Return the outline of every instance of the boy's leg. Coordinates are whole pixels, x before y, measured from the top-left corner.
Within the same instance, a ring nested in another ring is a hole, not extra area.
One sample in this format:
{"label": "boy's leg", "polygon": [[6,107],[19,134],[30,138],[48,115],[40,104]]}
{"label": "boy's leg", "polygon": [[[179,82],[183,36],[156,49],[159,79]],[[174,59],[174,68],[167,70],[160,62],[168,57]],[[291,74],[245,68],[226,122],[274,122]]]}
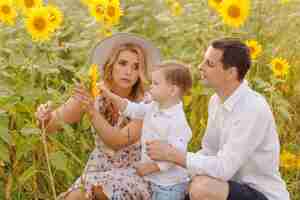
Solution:
{"label": "boy's leg", "polygon": [[189,191],[189,195],[191,200],[202,199],[226,200],[241,200],[239,199],[248,200],[267,200],[267,198],[260,192],[252,188],[245,184],[242,184],[232,181],[227,182],[210,177],[206,176],[197,176],[193,178],[193,179],[190,185]]}

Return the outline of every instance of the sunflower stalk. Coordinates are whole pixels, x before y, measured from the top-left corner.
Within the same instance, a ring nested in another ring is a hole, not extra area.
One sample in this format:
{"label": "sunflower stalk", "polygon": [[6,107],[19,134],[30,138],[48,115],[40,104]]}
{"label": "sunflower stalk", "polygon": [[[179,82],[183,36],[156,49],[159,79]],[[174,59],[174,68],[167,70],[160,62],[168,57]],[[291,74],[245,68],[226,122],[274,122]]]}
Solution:
{"label": "sunflower stalk", "polygon": [[51,186],[53,195],[54,196],[54,200],[57,200],[56,190],[55,187],[54,180],[51,168],[51,166],[49,158],[48,147],[47,149],[46,134],[45,123],[43,120],[42,125],[42,133],[41,131],[42,136],[42,140],[44,148],[44,152],[46,157],[46,159],[48,170],[50,181]]}

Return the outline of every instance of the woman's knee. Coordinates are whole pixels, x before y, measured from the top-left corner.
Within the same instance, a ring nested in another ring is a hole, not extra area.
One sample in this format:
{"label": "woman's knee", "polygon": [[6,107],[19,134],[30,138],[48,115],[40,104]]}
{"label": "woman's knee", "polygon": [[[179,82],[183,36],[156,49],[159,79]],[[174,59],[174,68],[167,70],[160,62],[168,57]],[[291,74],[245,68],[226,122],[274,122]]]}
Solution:
{"label": "woman's knee", "polygon": [[193,178],[191,184],[190,182],[189,190],[189,194],[191,199],[193,200],[200,199],[204,199],[208,198],[208,197],[210,193],[210,181],[211,181],[209,177],[207,176],[197,176]]}

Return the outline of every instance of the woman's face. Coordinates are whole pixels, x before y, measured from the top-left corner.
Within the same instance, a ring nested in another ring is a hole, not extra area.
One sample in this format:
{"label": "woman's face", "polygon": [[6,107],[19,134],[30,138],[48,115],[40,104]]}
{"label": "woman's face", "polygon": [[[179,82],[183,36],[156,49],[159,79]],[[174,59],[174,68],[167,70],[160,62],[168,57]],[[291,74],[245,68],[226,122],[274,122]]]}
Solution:
{"label": "woman's face", "polygon": [[128,89],[134,86],[134,85],[137,81],[139,77],[139,69],[140,65],[139,64],[138,55],[134,52],[128,50],[124,50],[122,51],[121,51],[116,61],[113,66],[112,73],[113,82],[119,87],[124,89]]}

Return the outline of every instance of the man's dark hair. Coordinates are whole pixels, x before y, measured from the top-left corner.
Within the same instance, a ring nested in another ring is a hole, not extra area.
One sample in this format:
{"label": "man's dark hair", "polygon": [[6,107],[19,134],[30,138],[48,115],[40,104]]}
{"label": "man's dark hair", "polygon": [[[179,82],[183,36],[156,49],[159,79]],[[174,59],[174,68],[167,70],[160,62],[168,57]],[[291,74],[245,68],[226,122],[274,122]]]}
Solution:
{"label": "man's dark hair", "polygon": [[251,65],[250,51],[248,47],[238,39],[232,38],[221,38],[223,39],[218,39],[211,42],[211,46],[216,49],[219,49],[223,51],[223,56],[222,60],[221,60],[224,66],[224,69],[227,69],[231,67],[236,67],[238,72],[238,77],[239,81],[243,80]]}

